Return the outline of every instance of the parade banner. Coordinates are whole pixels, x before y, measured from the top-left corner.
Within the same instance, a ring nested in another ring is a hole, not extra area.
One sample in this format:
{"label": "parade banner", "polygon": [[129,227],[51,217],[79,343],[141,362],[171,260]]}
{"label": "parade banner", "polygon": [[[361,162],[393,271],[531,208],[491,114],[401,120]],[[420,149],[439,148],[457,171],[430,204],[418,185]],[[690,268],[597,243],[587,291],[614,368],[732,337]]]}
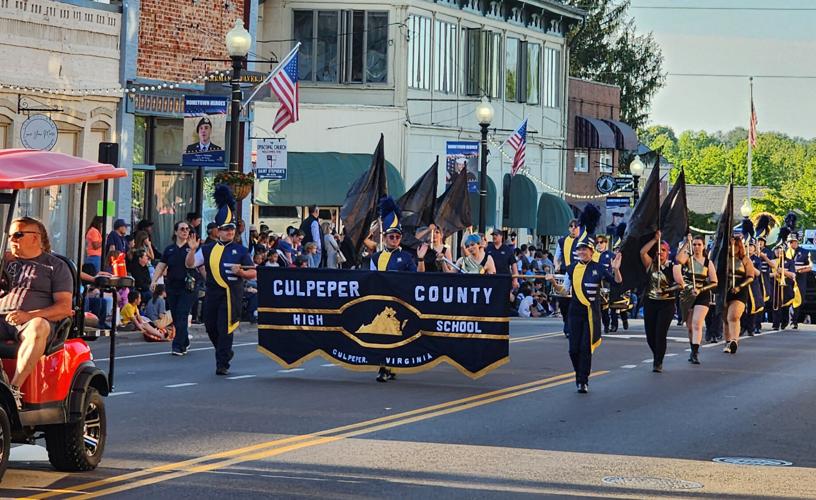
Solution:
{"label": "parade banner", "polygon": [[479,153],[480,143],[472,141],[446,141],[446,187],[451,185],[456,175],[463,170],[467,170],[468,187],[468,191],[474,193],[479,191]]}
{"label": "parade banner", "polygon": [[352,370],[375,371],[383,365],[398,373],[411,373],[427,370],[445,361],[469,377],[478,378],[509,361],[509,334],[508,301],[511,281],[507,276],[429,273],[417,273],[319,269],[298,269],[258,267],[259,324],[258,349],[287,369],[295,367],[317,356]]}
{"label": "parade banner", "polygon": [[209,167],[223,167],[225,163],[225,156],[224,147],[218,144],[225,139],[226,127],[226,117],[228,98],[219,96],[185,96],[184,109],[184,127],[183,131],[185,147],[182,157],[182,165],[186,166]]}

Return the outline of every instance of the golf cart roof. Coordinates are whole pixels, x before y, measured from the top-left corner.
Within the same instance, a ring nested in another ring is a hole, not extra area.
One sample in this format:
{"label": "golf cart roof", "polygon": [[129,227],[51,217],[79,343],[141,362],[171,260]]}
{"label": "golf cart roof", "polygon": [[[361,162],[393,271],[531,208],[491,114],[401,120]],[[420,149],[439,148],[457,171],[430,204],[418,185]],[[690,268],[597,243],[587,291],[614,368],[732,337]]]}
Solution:
{"label": "golf cart roof", "polygon": [[127,171],[108,164],[103,164],[56,152],[20,149],[0,150],[0,189],[14,190],[38,188],[58,185],[91,182],[123,177],[127,177]]}

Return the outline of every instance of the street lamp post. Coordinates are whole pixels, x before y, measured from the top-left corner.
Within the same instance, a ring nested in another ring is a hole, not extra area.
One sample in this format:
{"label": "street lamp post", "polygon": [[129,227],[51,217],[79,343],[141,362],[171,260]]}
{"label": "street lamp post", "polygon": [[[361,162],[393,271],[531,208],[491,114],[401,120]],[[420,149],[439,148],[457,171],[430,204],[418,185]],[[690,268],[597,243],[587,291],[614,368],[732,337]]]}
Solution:
{"label": "street lamp post", "polygon": [[240,84],[241,72],[251,44],[251,35],[244,27],[241,19],[236,19],[234,26],[226,35],[226,47],[232,61],[231,96],[230,151],[229,171],[241,172],[239,156],[240,152],[240,116],[242,96]]}
{"label": "street lamp post", "polygon": [[635,157],[630,164],[629,169],[633,177],[633,196],[634,204],[637,204],[639,197],[639,179],[642,175],[644,170],[644,165],[639,156],[635,156]]}
{"label": "street lamp post", "polygon": [[479,224],[479,232],[484,235],[486,231],[487,189],[487,155],[488,151],[487,142],[488,129],[494,115],[494,109],[490,103],[486,98],[482,98],[482,100],[476,107],[475,114],[481,129],[480,173]]}

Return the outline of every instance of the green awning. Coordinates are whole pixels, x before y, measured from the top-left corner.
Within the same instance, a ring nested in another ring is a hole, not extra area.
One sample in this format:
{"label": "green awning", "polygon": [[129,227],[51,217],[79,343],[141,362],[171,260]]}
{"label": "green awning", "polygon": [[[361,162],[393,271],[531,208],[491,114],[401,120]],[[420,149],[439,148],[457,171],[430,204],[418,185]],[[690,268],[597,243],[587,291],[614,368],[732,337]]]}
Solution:
{"label": "green awning", "polygon": [[[489,176],[488,179],[487,198],[486,203],[487,207],[486,214],[486,226],[496,227],[496,208],[497,192],[495,184]],[[471,208],[472,222],[474,227],[478,230],[479,222],[480,207],[479,192],[470,192],[469,196]]]}
{"label": "green awning", "polygon": [[[264,180],[255,182],[254,197],[255,203],[262,206],[303,206],[313,204],[326,207],[341,206],[352,183],[370,167],[372,155],[330,152],[289,152],[288,157],[287,180]],[[386,161],[386,172],[389,194],[395,199],[405,193],[404,183],[398,171],[390,162]]]}
{"label": "green awning", "polygon": [[573,217],[572,211],[567,203],[562,199],[550,193],[543,193],[540,198],[538,206],[537,224],[536,228],[539,235],[564,236],[568,234],[568,226],[570,221]]}
{"label": "green awning", "polygon": [[505,174],[503,181],[505,186],[509,185],[509,189],[505,189],[504,194],[507,198],[504,202],[504,221],[503,226],[507,228],[527,228],[531,230],[536,227],[536,209],[538,202],[538,192],[531,180],[524,175],[515,175]]}

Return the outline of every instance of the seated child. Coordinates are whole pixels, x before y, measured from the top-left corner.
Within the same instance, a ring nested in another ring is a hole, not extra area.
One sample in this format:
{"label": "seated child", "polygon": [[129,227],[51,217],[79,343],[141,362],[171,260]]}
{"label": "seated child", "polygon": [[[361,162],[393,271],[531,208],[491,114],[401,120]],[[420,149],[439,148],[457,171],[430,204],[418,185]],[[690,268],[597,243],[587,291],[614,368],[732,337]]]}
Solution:
{"label": "seated child", "polygon": [[139,313],[139,306],[141,302],[141,294],[137,291],[131,291],[128,295],[128,303],[121,309],[121,327],[122,331],[140,331],[143,335],[145,341],[152,342],[158,342],[172,340],[165,329],[160,329]]}

